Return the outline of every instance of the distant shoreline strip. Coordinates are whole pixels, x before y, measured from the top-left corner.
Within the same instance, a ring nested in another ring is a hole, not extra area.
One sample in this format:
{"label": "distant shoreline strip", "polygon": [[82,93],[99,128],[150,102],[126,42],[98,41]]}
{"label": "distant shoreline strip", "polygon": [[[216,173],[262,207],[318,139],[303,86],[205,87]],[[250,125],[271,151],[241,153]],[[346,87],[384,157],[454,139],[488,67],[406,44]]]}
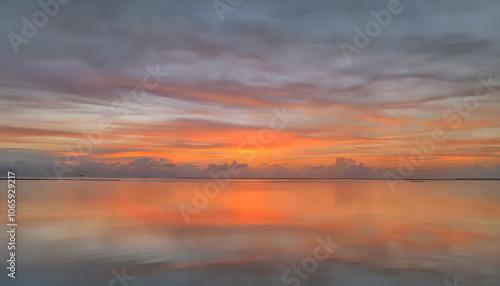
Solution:
{"label": "distant shoreline strip", "polygon": [[[53,180],[76,181],[115,181],[138,180],[210,180],[211,178],[150,178],[122,178],[122,180],[118,179],[98,178],[89,178],[85,179],[75,178],[61,178],[63,179],[55,178],[21,178],[17,177],[16,180]],[[383,181],[386,179],[372,178],[231,178],[237,180],[376,180]],[[452,179],[402,179],[401,181],[419,182],[432,181],[446,181],[465,180],[474,181],[478,180],[483,181],[499,181],[500,178],[456,178]],[[0,180],[8,180],[8,178],[0,178]]]}

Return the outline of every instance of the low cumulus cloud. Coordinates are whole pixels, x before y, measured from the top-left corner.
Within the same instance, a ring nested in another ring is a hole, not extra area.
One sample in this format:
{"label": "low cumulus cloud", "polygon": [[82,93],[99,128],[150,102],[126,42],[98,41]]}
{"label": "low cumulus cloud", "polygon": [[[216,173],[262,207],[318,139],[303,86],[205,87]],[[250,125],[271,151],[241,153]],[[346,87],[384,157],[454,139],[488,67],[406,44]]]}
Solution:
{"label": "low cumulus cloud", "polygon": [[[384,179],[384,173],[389,170],[397,175],[397,168],[389,169],[385,168],[381,169],[367,166],[363,163],[352,158],[336,157],[331,165],[308,165],[301,167],[297,167],[287,164],[262,164],[250,165],[246,163],[240,163],[234,160],[229,163],[209,163],[205,166],[200,166],[194,163],[178,163],[162,158],[158,159],[148,157],[138,158],[129,162],[100,162],[84,159],[78,164],[69,164],[63,163],[63,158],[49,156],[45,151],[18,149],[0,149],[0,172],[5,174],[9,171],[14,171],[18,177],[32,177],[53,178],[57,177],[57,169],[70,167],[71,171],[64,173],[63,177],[76,177],[80,175],[98,178],[211,178],[210,174],[231,170],[239,172],[232,172],[234,178],[323,178]],[[445,179],[462,178],[500,178],[500,165],[486,167],[477,165],[468,165],[463,168],[438,168],[416,169],[414,173],[405,179],[420,178],[436,179],[441,178]]]}

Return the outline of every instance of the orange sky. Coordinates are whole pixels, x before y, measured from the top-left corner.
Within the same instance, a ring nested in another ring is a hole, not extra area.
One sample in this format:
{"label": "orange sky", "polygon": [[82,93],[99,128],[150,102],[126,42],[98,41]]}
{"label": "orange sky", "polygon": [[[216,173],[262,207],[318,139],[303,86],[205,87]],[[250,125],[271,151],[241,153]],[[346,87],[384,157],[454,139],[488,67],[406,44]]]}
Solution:
{"label": "orange sky", "polygon": [[[49,156],[67,156],[67,150],[81,151],[88,159],[107,162],[129,162],[142,157],[163,158],[176,163],[193,163],[203,166],[213,163],[226,163],[234,160],[252,165],[269,164],[288,164],[297,168],[309,165],[330,165],[335,157],[350,157],[369,166],[380,168],[397,166],[400,156],[407,157],[415,150],[419,149],[414,140],[433,140],[432,133],[438,127],[446,133],[447,139],[442,142],[433,141],[436,149],[425,156],[423,167],[459,167],[479,163],[484,166],[492,166],[498,163],[500,155],[500,139],[498,131],[498,121],[495,117],[497,100],[483,104],[455,129],[459,116],[449,123],[441,118],[446,109],[446,105],[441,109],[435,108],[427,110],[425,105],[405,108],[392,108],[373,110],[369,107],[352,107],[339,105],[312,106],[307,108],[298,106],[286,106],[287,113],[291,114],[288,122],[282,122],[273,109],[284,110],[278,104],[268,107],[256,106],[250,102],[247,110],[221,110],[218,115],[212,107],[207,107],[204,114],[175,115],[165,114],[160,107],[169,107],[161,98],[150,96],[141,106],[131,110],[130,114],[121,119],[120,114],[93,112],[90,117],[83,118],[78,114],[69,114],[61,121],[37,114],[23,115],[23,121],[16,123],[12,120],[0,129],[3,139],[2,148],[21,148],[46,151]],[[113,130],[99,130],[99,121],[105,118],[114,126]],[[83,130],[98,130],[100,135],[93,134],[94,141],[88,140]],[[84,154],[90,145],[91,152]],[[275,124],[273,129],[270,125],[273,119]]]}

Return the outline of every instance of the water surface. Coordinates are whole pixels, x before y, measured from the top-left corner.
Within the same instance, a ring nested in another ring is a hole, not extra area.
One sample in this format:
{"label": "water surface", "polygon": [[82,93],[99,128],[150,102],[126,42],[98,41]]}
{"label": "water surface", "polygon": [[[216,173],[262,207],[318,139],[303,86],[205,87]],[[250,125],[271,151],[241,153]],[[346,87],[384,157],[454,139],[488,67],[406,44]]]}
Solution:
{"label": "water surface", "polygon": [[[405,182],[397,184],[393,193],[385,181],[357,180],[233,180],[221,188],[218,195],[201,200],[198,195],[211,180],[153,180],[85,181],[17,181],[18,241],[18,278],[7,285],[317,285],[446,285],[445,279],[452,281],[457,276],[460,285],[500,285],[500,181],[449,181]],[[304,260],[313,256],[320,240],[330,240],[340,245],[302,279],[293,273],[283,276],[294,264],[301,266]],[[135,278],[121,282],[116,279],[116,273],[124,271]],[[187,222],[179,208],[196,209]],[[2,257],[7,257],[6,248],[3,242]],[[6,201],[6,194],[2,192],[2,200]]]}

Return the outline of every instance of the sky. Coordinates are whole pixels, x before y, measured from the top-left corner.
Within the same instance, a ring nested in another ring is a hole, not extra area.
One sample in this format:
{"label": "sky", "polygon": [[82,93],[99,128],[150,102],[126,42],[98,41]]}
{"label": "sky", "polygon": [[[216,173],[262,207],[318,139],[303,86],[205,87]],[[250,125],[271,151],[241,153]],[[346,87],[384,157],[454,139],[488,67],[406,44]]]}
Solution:
{"label": "sky", "polygon": [[500,33],[499,1],[460,1],[276,0],[207,1],[197,0],[161,1],[41,1],[45,6],[33,1],[6,0],[0,13],[0,171],[15,170],[19,175],[48,177],[84,175],[102,177],[206,177],[209,173],[233,169],[241,177],[383,177],[388,171],[399,177],[500,177]]}

